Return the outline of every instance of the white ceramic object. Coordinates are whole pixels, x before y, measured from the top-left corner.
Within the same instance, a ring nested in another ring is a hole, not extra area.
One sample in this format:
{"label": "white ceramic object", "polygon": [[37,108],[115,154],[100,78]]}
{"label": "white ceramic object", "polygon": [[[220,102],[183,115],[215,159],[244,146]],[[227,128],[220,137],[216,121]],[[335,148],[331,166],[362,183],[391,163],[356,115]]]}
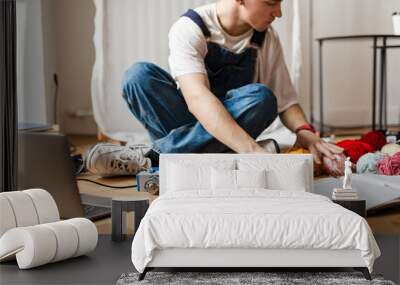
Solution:
{"label": "white ceramic object", "polygon": [[98,239],[97,229],[91,221],[83,218],[69,219],[71,220],[60,221],[52,223],[26,227],[17,227],[6,232],[0,239],[0,260],[8,260],[15,255],[20,269],[27,269],[51,263],[86,254],[91,251],[96,247]]}
{"label": "white ceramic object", "polygon": [[352,172],[351,168],[352,164],[349,157],[348,156],[345,162],[345,174],[343,182],[343,189],[346,190],[351,190],[352,188],[351,184],[352,182]]}
{"label": "white ceramic object", "polygon": [[83,218],[78,218],[60,221],[58,209],[56,204],[50,193],[42,189],[30,189],[24,191],[4,192],[0,194],[0,262],[16,259],[20,269],[26,269],[35,267],[83,255],[95,249],[98,239],[98,234],[96,226],[90,220]]}
{"label": "white ceramic object", "polygon": [[392,17],[393,19],[394,34],[396,35],[400,35],[400,12],[395,12]]}

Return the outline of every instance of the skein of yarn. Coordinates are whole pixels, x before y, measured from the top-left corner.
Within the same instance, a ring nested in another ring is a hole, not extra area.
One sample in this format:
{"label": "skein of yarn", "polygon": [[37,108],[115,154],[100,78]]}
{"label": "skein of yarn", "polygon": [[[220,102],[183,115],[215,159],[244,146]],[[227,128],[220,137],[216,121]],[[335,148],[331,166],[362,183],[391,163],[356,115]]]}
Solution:
{"label": "skein of yarn", "polygon": [[344,140],[337,143],[338,146],[344,148],[344,152],[345,156],[349,156],[351,159],[352,163],[357,163],[359,158],[363,155],[369,152],[373,152],[374,151],[373,147],[369,144],[359,140]]}
{"label": "skein of yarn", "polygon": [[380,131],[370,131],[362,136],[360,140],[360,141],[364,142],[368,144],[376,151],[380,150],[387,142],[386,141],[386,137],[384,132]]}
{"label": "skein of yarn", "polygon": [[[293,147],[286,151],[287,154],[306,154],[310,153],[310,151],[306,149],[299,147]],[[313,170],[314,177],[317,177],[322,175],[323,174],[322,165],[314,162]]]}
{"label": "skein of yarn", "polygon": [[385,155],[379,152],[374,152],[376,153],[368,153],[361,156],[357,163],[356,167],[357,173],[372,173],[376,174],[377,172],[377,163],[381,160],[385,158]]}
{"label": "skein of yarn", "polygon": [[377,165],[378,174],[388,175],[392,176],[396,175],[400,175],[400,152],[399,152],[392,156],[388,156],[378,162]]}
{"label": "skein of yarn", "polygon": [[382,147],[381,152],[390,156],[392,156],[399,152],[400,152],[400,145],[392,143],[393,144],[386,144],[386,145]]}
{"label": "skein of yarn", "polygon": [[334,154],[335,159],[333,160],[325,156],[323,156],[322,161],[323,161],[322,166],[324,172],[334,177],[344,176],[344,163],[346,159],[345,155],[341,153],[342,154]]}

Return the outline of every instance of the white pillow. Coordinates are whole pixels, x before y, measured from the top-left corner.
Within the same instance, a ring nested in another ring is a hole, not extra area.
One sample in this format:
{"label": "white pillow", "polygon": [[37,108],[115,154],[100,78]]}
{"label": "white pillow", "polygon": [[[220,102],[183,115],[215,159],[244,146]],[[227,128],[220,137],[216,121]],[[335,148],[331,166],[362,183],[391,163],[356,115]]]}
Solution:
{"label": "white pillow", "polygon": [[305,173],[304,169],[307,165],[296,165],[290,172],[286,172],[281,170],[275,169],[271,169],[267,171],[267,178],[268,184],[267,188],[273,190],[277,190],[300,191],[306,191],[307,184],[308,178]]}
{"label": "white pillow", "polygon": [[232,190],[230,191],[238,190],[242,188],[266,188],[267,184],[266,171],[264,170],[255,171],[239,170],[231,170],[217,169],[213,168],[211,171],[211,188],[214,190]]}
{"label": "white pillow", "polygon": [[267,180],[267,188],[273,190],[303,191],[307,191],[307,187],[309,186],[309,171],[306,160],[291,159],[291,160],[278,158],[273,160],[253,159],[255,160],[243,159],[238,159],[238,169],[241,170],[254,171],[262,169],[266,169]]}
{"label": "white pillow", "polygon": [[236,170],[237,187],[240,188],[267,188],[267,174],[266,170],[253,171],[245,170]]}
{"label": "white pillow", "polygon": [[214,190],[236,190],[236,170],[230,170],[218,169],[212,168],[211,173],[211,189]]}
{"label": "white pillow", "polygon": [[227,161],[223,160],[207,161],[184,160],[180,161],[178,160],[173,162],[169,162],[167,166],[167,191],[175,191],[198,190],[211,190],[211,169],[235,169],[235,162],[232,160]]}

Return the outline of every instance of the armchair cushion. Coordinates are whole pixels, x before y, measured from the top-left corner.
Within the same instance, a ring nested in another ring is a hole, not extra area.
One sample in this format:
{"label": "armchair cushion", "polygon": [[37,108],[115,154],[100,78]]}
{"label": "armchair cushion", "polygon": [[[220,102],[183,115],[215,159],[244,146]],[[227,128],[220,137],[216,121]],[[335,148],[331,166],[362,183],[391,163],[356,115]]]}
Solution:
{"label": "armchair cushion", "polygon": [[82,255],[94,250],[97,244],[98,235],[96,226],[90,220],[83,218],[78,218],[61,221],[56,203],[50,194],[46,191],[42,189],[31,189],[29,190],[0,193],[0,262],[16,258],[18,265],[20,269],[26,269]]}
{"label": "armchair cushion", "polygon": [[0,260],[8,259],[14,255],[16,255],[17,262],[20,269],[26,269],[36,267],[41,265],[66,259],[82,255],[91,251],[96,247],[98,238],[97,230],[95,226],[91,221],[84,218],[73,219],[51,223],[25,227],[20,227],[14,228],[6,232],[0,239]]}

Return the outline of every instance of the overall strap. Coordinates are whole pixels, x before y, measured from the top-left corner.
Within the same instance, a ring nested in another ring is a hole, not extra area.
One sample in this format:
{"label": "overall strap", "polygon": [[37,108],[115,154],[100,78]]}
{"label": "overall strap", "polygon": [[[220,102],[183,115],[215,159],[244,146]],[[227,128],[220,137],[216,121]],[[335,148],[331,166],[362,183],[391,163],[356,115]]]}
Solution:
{"label": "overall strap", "polygon": [[260,32],[259,32],[255,30],[253,35],[251,39],[251,43],[253,43],[259,46],[260,47],[262,47],[265,37],[266,31]]}
{"label": "overall strap", "polygon": [[203,33],[206,38],[210,37],[211,35],[211,34],[201,17],[198,13],[191,9],[189,9],[186,13],[182,15],[189,18],[199,26]]}

